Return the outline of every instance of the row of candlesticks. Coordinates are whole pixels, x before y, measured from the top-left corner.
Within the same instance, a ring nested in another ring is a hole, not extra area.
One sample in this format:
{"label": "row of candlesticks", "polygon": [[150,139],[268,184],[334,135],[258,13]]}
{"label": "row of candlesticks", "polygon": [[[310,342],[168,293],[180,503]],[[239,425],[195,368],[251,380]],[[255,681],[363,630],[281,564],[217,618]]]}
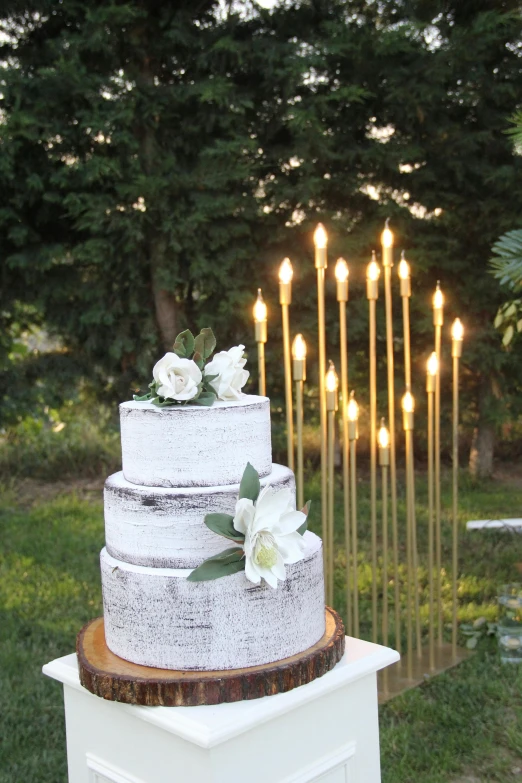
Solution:
{"label": "row of candlesticks", "polygon": [[[322,528],[325,558],[325,583],[327,602],[333,603],[334,581],[334,501],[335,479],[334,456],[339,385],[341,393],[341,402],[344,527],[346,555],[346,604],[348,633],[359,636],[358,538],[356,461],[359,409],[353,390],[349,395],[347,312],[349,268],[345,259],[339,258],[335,264],[336,293],[339,306],[340,347],[340,383],[333,362],[326,369],[325,318],[325,271],[327,267],[327,233],[320,223],[314,232],[315,264],[317,272],[319,387],[321,422],[321,494]],[[399,530],[397,516],[397,488],[395,442],[395,393],[392,297],[393,235],[387,221],[381,237],[386,319],[388,395],[388,429],[382,419],[378,430],[376,362],[376,309],[381,271],[374,251],[367,267],[366,291],[369,307],[370,514],[372,564],[372,640],[377,641],[378,630],[377,457],[381,471],[381,507],[382,521],[381,544],[383,576],[382,589],[381,630],[383,643],[388,644],[388,587],[390,576],[388,562],[388,494],[391,498],[392,544],[395,599],[395,646],[401,652],[401,618],[399,580]],[[440,390],[441,347],[444,303],[443,294],[438,283],[433,299],[434,349],[427,362],[428,432],[428,545],[429,609],[429,668],[435,668],[435,648],[443,645],[441,585]],[[398,269],[403,320],[405,391],[401,402],[406,449],[406,552],[407,568],[406,613],[407,663],[410,676],[413,658],[413,637],[415,633],[417,654],[421,656],[421,644],[413,439],[415,402],[411,389],[411,367],[409,301],[411,294],[411,270],[403,252]],[[293,264],[285,257],[279,269],[279,298],[282,315],[288,464],[296,473],[298,507],[304,504],[303,419],[303,388],[306,377],[306,343],[302,334],[296,334],[291,346],[289,308],[292,302]],[[455,657],[457,644],[458,482],[458,428],[459,360],[462,352],[463,326],[457,317],[451,328],[453,369],[453,524],[452,570],[453,592],[452,647]],[[267,309],[260,288],[254,307],[255,335],[258,348],[259,394],[266,395],[265,346],[267,339]],[[293,384],[295,388],[295,439],[294,434],[294,405]]]}

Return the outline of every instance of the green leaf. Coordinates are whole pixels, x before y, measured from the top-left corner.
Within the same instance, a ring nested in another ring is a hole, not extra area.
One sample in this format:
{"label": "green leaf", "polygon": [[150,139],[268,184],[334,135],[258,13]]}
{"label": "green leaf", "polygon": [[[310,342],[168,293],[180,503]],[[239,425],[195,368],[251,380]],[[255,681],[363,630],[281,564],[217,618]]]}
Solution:
{"label": "green leaf", "polygon": [[519,319],[517,322],[516,326],[517,330],[518,333],[522,332],[522,319]]}
{"label": "green leaf", "polygon": [[195,351],[192,358],[200,370],[203,370],[204,364],[204,360],[202,355],[197,351]]}
{"label": "green leaf", "polygon": [[202,391],[199,396],[195,399],[189,401],[189,404],[194,405],[209,406],[207,407],[211,407],[216,400],[216,393],[209,391]]}
{"label": "green leaf", "polygon": [[177,336],[173,347],[173,351],[182,358],[190,358],[194,351],[195,342],[194,337],[190,331],[191,330],[185,330]]}
{"label": "green leaf", "polygon": [[239,498],[246,498],[255,502],[259,496],[260,486],[259,474],[251,464],[247,463],[240,485],[239,492]]}
{"label": "green leaf", "polygon": [[514,327],[510,324],[506,329],[502,341],[503,345],[506,347],[509,345],[513,337],[514,333]]}
{"label": "green leaf", "polygon": [[208,528],[219,535],[237,542],[244,543],[244,536],[234,528],[232,515],[222,513],[210,513],[205,516],[204,521]]}
{"label": "green leaf", "polygon": [[202,355],[204,359],[209,358],[213,352],[216,346],[216,340],[211,328],[203,328],[195,340],[195,350]]}
{"label": "green leaf", "polygon": [[206,560],[198,567],[191,572],[187,579],[194,582],[212,580],[244,570],[245,561],[243,549],[235,547],[226,550],[221,553]]}
{"label": "green leaf", "polygon": [[307,529],[308,525],[308,515],[310,510],[311,504],[310,499],[301,510],[305,515],[307,517],[304,522],[297,530],[300,535],[304,535]]}
{"label": "green leaf", "polygon": [[466,648],[472,650],[476,648],[478,641],[477,635],[473,637],[469,638],[466,643]]}
{"label": "green leaf", "polygon": [[133,395],[133,400],[141,402],[142,401],[147,401],[151,400],[152,396],[151,392],[148,393],[142,396],[137,395]]}

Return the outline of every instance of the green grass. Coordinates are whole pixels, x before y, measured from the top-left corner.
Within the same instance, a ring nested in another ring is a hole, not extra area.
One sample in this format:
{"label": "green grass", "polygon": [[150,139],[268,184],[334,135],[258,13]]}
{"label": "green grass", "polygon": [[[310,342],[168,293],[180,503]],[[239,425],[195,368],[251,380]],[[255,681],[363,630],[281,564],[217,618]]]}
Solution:
{"label": "green grass", "polygon": [[[0,534],[3,548],[0,557],[0,685],[3,701],[0,717],[0,783],[61,783],[67,779],[61,686],[41,675],[41,665],[73,650],[77,632],[86,621],[102,612],[98,557],[104,539],[101,501],[80,500],[72,493],[44,503],[35,498],[30,508],[19,505],[15,491],[5,492],[0,503]],[[398,698],[380,709],[383,783],[455,783],[469,779],[506,783],[522,779],[513,770],[522,767],[522,667],[500,665],[493,638],[482,640],[475,655],[455,669]],[[461,544],[459,600],[460,621],[496,617],[496,585],[519,578],[518,564],[522,559],[522,538],[497,533],[465,534],[464,524],[467,519],[519,515],[522,504],[522,490],[492,482],[474,485],[463,477],[460,498]],[[359,485],[359,509],[362,637],[370,637],[369,505],[367,480]],[[344,612],[344,563],[341,500],[339,492],[336,570],[336,604]],[[425,486],[421,478],[417,495],[419,551],[425,552],[426,537]],[[318,529],[317,478],[312,479],[308,488],[315,504],[310,527]],[[449,565],[451,535],[448,515],[444,515],[444,563]],[[449,622],[451,585],[445,576],[445,619]],[[420,570],[423,603],[427,599],[425,570]],[[403,518],[403,487],[399,487],[399,518]],[[444,508],[449,508],[450,498],[446,484],[443,493]]]}

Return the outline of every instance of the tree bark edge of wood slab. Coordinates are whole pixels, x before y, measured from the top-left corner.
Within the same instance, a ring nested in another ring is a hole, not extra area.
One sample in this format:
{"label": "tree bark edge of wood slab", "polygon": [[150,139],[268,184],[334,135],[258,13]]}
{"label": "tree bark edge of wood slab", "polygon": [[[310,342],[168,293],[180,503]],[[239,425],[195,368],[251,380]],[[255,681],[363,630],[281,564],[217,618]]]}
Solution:
{"label": "tree bark edge of wood slab", "polygon": [[326,630],[324,636],[311,648],[291,657],[265,665],[248,668],[220,671],[175,671],[143,666],[126,661],[113,654],[108,648],[105,641],[103,618],[99,617],[86,624],[78,634],[76,647],[81,685],[92,693],[107,700],[146,706],[189,706],[208,705],[254,699],[288,691],[317,679],[332,669],[343,657],[345,646],[345,629],[340,617],[331,607],[326,607]]}

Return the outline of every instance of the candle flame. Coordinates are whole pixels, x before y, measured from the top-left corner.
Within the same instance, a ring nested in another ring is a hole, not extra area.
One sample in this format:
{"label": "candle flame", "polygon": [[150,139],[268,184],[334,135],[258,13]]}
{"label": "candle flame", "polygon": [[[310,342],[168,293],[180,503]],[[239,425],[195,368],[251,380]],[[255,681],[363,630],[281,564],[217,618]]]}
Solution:
{"label": "candle flame", "polygon": [[403,256],[399,264],[398,271],[399,278],[405,280],[409,279],[410,275],[410,265]]}
{"label": "candle flame", "polygon": [[392,247],[394,240],[394,236],[392,232],[389,228],[387,223],[381,235],[381,242],[383,247],[388,248]]}
{"label": "candle flame", "polygon": [[326,231],[322,223],[319,223],[316,228],[314,234],[314,243],[316,248],[319,249],[326,248],[328,239]]}
{"label": "candle flame", "polygon": [[338,387],[338,377],[334,365],[332,361],[330,361],[329,369],[325,377],[325,387],[328,392],[333,392],[337,391]]}
{"label": "candle flame", "polygon": [[279,279],[281,283],[286,284],[291,283],[293,276],[293,270],[292,265],[289,258],[285,258],[282,262],[279,269]]}
{"label": "candle flame", "polygon": [[384,423],[384,419],[383,419],[378,435],[378,442],[381,449],[386,449],[389,447],[390,439],[389,431],[388,430]]}
{"label": "candle flame", "polygon": [[464,330],[463,326],[459,318],[456,318],[452,326],[451,334],[453,340],[458,342],[463,340]]}
{"label": "candle flame", "polygon": [[405,413],[410,413],[414,411],[415,407],[415,402],[413,396],[409,390],[407,390],[402,399],[402,408]]}
{"label": "candle flame", "polygon": [[267,320],[267,308],[262,295],[261,289],[259,287],[256,301],[253,310],[254,318],[255,322],[259,323],[263,322]]}
{"label": "candle flame", "polygon": [[347,408],[347,416],[350,422],[354,422],[358,420],[359,412],[359,407],[355,399],[355,394],[352,390],[350,397]]}
{"label": "candle flame", "polygon": [[306,343],[301,333],[298,333],[294,339],[292,346],[292,355],[295,360],[305,360],[307,351]]}
{"label": "candle flame", "polygon": [[436,352],[432,352],[428,360],[427,364],[427,368],[428,374],[434,377],[438,374],[439,363],[438,358]]}
{"label": "candle flame", "polygon": [[437,287],[433,297],[433,306],[434,310],[441,310],[444,304],[444,297],[442,292],[440,288],[440,283],[437,283]]}
{"label": "candle flame", "polygon": [[377,281],[380,276],[380,269],[378,264],[374,256],[368,265],[367,270],[367,279],[371,281]]}
{"label": "candle flame", "polygon": [[337,282],[342,283],[346,282],[349,276],[349,270],[348,265],[344,258],[341,257],[337,260],[335,268],[335,275]]}

